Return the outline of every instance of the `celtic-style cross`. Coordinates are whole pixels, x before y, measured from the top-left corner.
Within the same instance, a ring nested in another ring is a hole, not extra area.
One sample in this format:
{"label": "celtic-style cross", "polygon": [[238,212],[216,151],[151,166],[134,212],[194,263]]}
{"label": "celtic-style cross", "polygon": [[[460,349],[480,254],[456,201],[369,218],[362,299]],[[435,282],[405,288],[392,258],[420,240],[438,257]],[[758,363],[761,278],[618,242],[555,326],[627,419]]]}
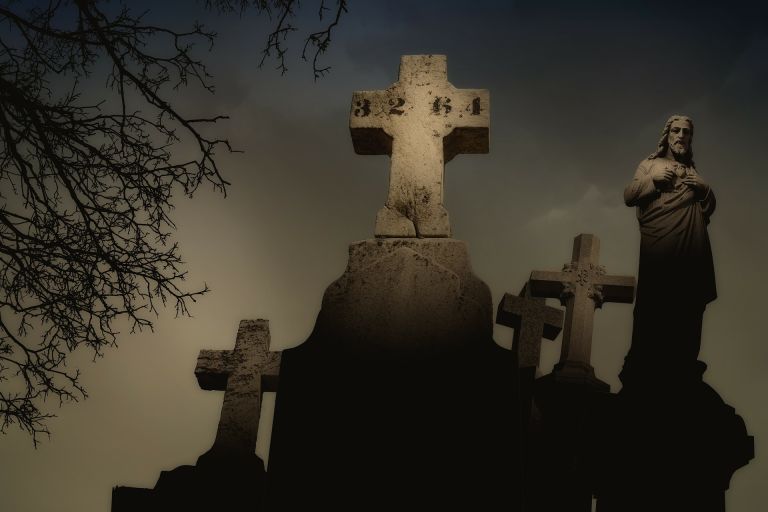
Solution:
{"label": "celtic-style cross", "polygon": [[487,90],[457,89],[447,81],[447,65],[445,55],[407,55],[401,57],[399,80],[387,89],[376,91],[357,91],[353,95],[350,117],[350,129],[355,151],[359,154],[391,154],[391,165],[388,196],[385,205],[377,214],[375,237],[451,237],[448,213],[443,205],[444,164],[460,153],[487,153],[489,149],[489,94]]}
{"label": "celtic-style cross", "polygon": [[529,282],[533,296],[559,298],[562,305],[566,307],[566,315],[560,361],[553,372],[557,380],[588,384],[604,389],[608,385],[596,379],[590,361],[594,311],[606,302],[632,303],[634,297],[635,281],[634,276],[607,276],[604,266],[599,265],[599,238],[590,234],[580,234],[574,240],[572,262],[565,265],[562,272],[548,271],[532,271]]}
{"label": "celtic-style cross", "polygon": [[253,455],[257,438],[262,396],[263,392],[276,391],[281,357],[280,352],[269,352],[270,333],[267,320],[242,320],[239,326],[234,350],[201,350],[198,359],[195,374],[202,390],[225,390],[215,443],[208,453],[213,455],[244,456]]}

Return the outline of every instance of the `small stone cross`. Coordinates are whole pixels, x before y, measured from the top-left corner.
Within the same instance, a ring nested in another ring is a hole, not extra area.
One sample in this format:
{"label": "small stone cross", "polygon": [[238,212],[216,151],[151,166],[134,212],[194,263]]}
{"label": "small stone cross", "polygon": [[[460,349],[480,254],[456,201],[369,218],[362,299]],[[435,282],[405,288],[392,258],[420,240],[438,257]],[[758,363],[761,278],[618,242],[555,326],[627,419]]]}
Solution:
{"label": "small stone cross", "polygon": [[533,296],[559,298],[562,305],[566,307],[566,315],[560,361],[553,372],[557,380],[587,384],[605,389],[608,385],[596,379],[590,361],[594,311],[606,302],[632,303],[634,298],[635,280],[634,276],[607,276],[604,266],[599,265],[599,238],[590,234],[580,234],[574,240],[572,262],[565,265],[562,272],[550,271],[532,271],[529,282]]}
{"label": "small stone cross", "polygon": [[553,341],[559,334],[563,326],[563,310],[547,306],[544,298],[532,297],[527,283],[518,296],[506,293],[499,305],[496,318],[496,323],[514,328],[513,349],[518,355],[518,368],[536,368],[539,364],[542,337]]}
{"label": "small stone cross", "polygon": [[276,391],[281,357],[280,352],[269,352],[270,333],[267,320],[242,320],[239,326],[234,350],[201,350],[199,355],[195,372],[200,387],[205,390],[225,390],[223,403],[215,442],[209,453],[237,455],[252,455],[255,450],[263,392]]}
{"label": "small stone cross", "polygon": [[386,154],[391,156],[391,164],[388,196],[385,205],[376,215],[375,237],[451,237],[448,213],[443,204],[444,164],[460,153],[487,153],[489,149],[489,92],[483,89],[457,89],[447,81],[447,64],[445,55],[404,55],[401,60],[398,82],[383,91],[354,91],[350,115],[350,129],[355,151],[359,154]]}

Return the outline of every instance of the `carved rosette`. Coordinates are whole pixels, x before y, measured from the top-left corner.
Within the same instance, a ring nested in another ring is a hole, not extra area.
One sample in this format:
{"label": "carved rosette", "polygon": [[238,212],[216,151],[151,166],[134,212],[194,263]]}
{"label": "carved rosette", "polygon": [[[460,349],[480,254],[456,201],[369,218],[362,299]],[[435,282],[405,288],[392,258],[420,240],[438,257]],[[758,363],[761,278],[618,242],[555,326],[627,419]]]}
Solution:
{"label": "carved rosette", "polygon": [[568,300],[576,294],[576,287],[583,287],[587,288],[587,296],[593,300],[596,308],[601,308],[604,301],[603,290],[602,285],[593,284],[597,278],[606,274],[606,270],[604,266],[591,263],[586,264],[582,266],[577,262],[571,262],[563,265],[563,272],[575,275],[573,279],[568,281],[564,286],[559,298],[562,306],[566,306]]}

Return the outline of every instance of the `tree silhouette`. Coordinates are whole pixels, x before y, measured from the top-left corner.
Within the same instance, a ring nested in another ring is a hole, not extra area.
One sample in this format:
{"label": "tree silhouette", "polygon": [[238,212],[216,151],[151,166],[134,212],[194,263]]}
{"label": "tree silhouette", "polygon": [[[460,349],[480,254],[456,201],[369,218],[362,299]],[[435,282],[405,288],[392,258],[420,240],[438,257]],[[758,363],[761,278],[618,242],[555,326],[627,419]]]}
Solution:
{"label": "tree silhouette", "polygon": [[[53,415],[42,409],[45,400],[74,401],[87,396],[76,369],[66,368],[68,354],[84,345],[96,356],[116,341],[115,320],[127,317],[133,331],[151,327],[159,305],[173,304],[177,315],[188,315],[188,304],[209,289],[186,290],[182,283],[186,275],[178,248],[171,238],[175,225],[170,216],[173,194],[179,192],[191,197],[204,183],[225,194],[227,185],[216,162],[217,151],[233,151],[228,141],[210,134],[212,126],[227,116],[195,117],[182,112],[172,101],[173,93],[194,83],[212,93],[211,77],[196,51],[202,42],[210,47],[216,35],[198,23],[184,33],[147,22],[147,14],[135,14],[124,4],[90,0],[50,0],[25,11],[17,1],[0,2],[0,433],[15,425],[29,433],[36,445],[40,433],[48,434],[47,421]],[[289,23],[299,5],[295,0],[206,0],[205,5],[210,11],[228,12],[254,9],[275,21],[274,31],[268,35],[262,61],[273,55],[284,73],[286,37],[297,28]],[[318,57],[327,50],[332,30],[347,7],[345,0],[337,0],[335,16],[324,30],[307,36],[302,57],[312,60],[316,80],[329,69],[318,65]],[[107,79],[100,98],[85,88]],[[320,1],[319,18],[329,9]]]}

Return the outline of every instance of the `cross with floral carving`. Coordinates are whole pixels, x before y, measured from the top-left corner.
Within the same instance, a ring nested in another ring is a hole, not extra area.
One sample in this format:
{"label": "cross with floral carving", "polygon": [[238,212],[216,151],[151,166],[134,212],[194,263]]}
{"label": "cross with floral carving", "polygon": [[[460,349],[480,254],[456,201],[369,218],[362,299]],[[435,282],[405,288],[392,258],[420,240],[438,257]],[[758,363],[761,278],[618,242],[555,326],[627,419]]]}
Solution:
{"label": "cross with floral carving", "polygon": [[563,271],[532,271],[529,282],[531,294],[536,297],[559,298],[566,311],[560,361],[553,372],[557,380],[594,385],[604,389],[607,385],[597,380],[590,362],[594,312],[606,302],[633,303],[635,284],[635,276],[617,276],[607,275],[604,267],[599,264],[600,241],[596,236],[589,234],[580,234],[574,240],[572,261],[564,266]]}

